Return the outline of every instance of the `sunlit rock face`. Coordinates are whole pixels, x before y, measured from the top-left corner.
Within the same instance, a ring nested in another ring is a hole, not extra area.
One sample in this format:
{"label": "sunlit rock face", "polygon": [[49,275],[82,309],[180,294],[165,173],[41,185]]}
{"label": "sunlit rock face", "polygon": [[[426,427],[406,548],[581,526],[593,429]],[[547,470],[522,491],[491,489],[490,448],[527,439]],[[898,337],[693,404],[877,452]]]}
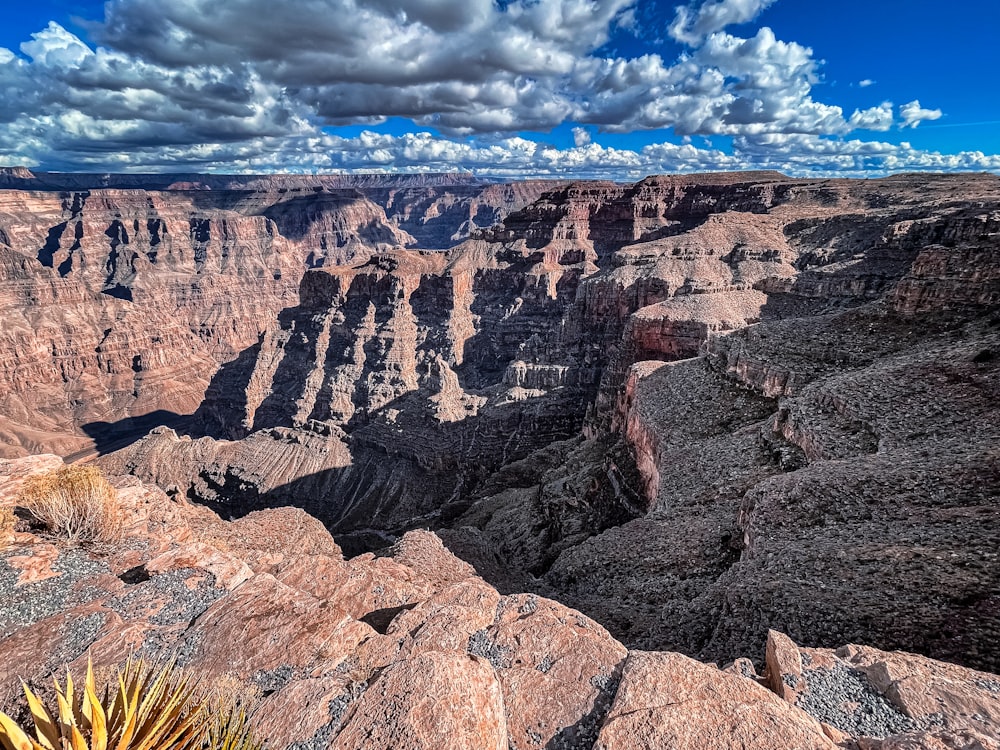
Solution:
{"label": "sunlit rock face", "polygon": [[[154,660],[169,653],[194,681],[238,694],[257,734],[271,748],[490,748],[579,747],[630,750],[645,746],[713,750],[724,748],[917,748],[995,748],[1000,725],[1000,678],[996,675],[904,652],[848,644],[837,649],[805,647],[780,631],[768,631],[755,651],[722,668],[673,652],[629,649],[596,621],[554,600],[530,593],[502,594],[428,531],[409,531],[384,551],[347,558],[324,526],[298,508],[271,508],[228,522],[207,509],[128,476],[112,476],[128,544],[72,547],[23,523],[0,541],[0,584],[12,605],[0,611],[0,704],[14,712],[23,681],[43,684],[66,665],[77,675],[91,664],[100,681],[130,653]],[[0,509],[12,503],[27,476],[62,466],[58,456],[0,460]]]}
{"label": "sunlit rock face", "polygon": [[34,175],[26,170],[5,170],[0,191],[0,296],[4,325],[0,333],[0,387],[0,454],[15,455],[36,450],[53,450],[65,454],[125,442],[159,423],[173,424],[197,409],[216,370],[256,343],[275,324],[279,311],[296,305],[302,274],[309,268],[363,261],[372,253],[419,244],[404,226],[451,247],[477,228],[477,220],[489,226],[542,191],[543,184],[514,187],[480,185],[459,175],[398,178],[294,177],[274,176],[237,178],[191,175]]}
{"label": "sunlit rock face", "polygon": [[[8,452],[38,444],[76,449],[83,426],[157,410],[185,416],[99,461],[235,516],[270,506],[296,505],[322,520],[349,554],[382,548],[411,528],[430,527],[502,591],[534,590],[587,612],[628,645],[720,660],[759,650],[769,627],[822,647],[854,641],[997,669],[989,643],[997,627],[995,538],[998,261],[999,179],[991,176],[906,176],[873,181],[791,180],[775,173],[651,178],[635,184],[327,186],[262,184],[261,190],[106,190],[109,196],[74,207],[74,191],[0,194],[50,208],[5,212],[4,271],[14,324],[3,332],[9,387],[3,412]],[[84,263],[71,216],[120,193],[187,208],[165,234],[116,207],[101,225],[101,271]],[[172,250],[126,254],[127,246],[170,236]],[[61,222],[48,266],[38,253]],[[208,230],[192,229],[191,212],[205,211]]]}

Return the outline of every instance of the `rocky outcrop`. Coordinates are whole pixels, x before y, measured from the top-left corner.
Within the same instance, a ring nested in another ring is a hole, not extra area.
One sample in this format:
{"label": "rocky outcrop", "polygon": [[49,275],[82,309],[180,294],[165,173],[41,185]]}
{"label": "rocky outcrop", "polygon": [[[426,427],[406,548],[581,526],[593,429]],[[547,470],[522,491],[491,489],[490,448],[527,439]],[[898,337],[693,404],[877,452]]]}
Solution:
{"label": "rocky outcrop", "polygon": [[[635,649],[672,650],[721,661],[761,651],[769,627],[825,648],[854,640],[996,670],[988,642],[995,634],[994,502],[996,480],[996,225],[1000,188],[996,176],[904,176],[875,181],[795,180],[764,174],[648,178],[633,185],[579,183],[511,188],[462,185],[284,186],[278,191],[170,189],[154,199],[212,207],[213,235],[239,237],[274,225],[272,259],[290,252],[300,271],[256,280],[268,290],[295,278],[294,299],[277,313],[262,291],[259,317],[240,312],[205,325],[191,300],[154,318],[167,348],[127,360],[128,337],[112,324],[107,343],[114,387],[90,375],[91,355],[72,341],[35,349],[82,363],[59,378],[75,385],[73,409],[103,402],[112,415],[141,398],[205,395],[191,419],[100,460],[111,471],[130,473],[234,516],[290,502],[307,509],[330,527],[349,555],[384,548],[413,528],[429,526],[505,593],[528,590],[568,602]],[[144,284],[157,270],[117,260],[110,278],[80,263],[57,281],[58,267],[75,256],[62,228],[48,270],[12,247],[0,266],[28,309],[42,277],[93,317],[73,274],[132,290],[132,301],[102,293],[143,332]],[[244,277],[231,265],[222,270],[223,241],[203,245],[217,303]],[[53,425],[65,402],[24,402],[25,379],[8,402],[23,426],[37,409]],[[385,247],[421,238],[464,238],[467,221],[472,236],[443,252]],[[470,219],[475,201],[496,202],[502,222],[489,225]],[[146,240],[131,212],[107,243]],[[214,344],[177,359],[169,353],[205,334]],[[180,280],[198,276],[194,253],[174,260]],[[10,229],[10,238],[38,233],[26,223]],[[94,400],[95,383],[119,395]],[[220,353],[242,340],[219,370]],[[189,284],[172,293],[187,301]]]}
{"label": "rocky outcrop", "polygon": [[[322,525],[299,510],[275,508],[231,522],[127,476],[115,479],[128,528],[127,547],[69,548],[23,529],[0,555],[0,589],[9,605],[0,614],[0,706],[9,712],[16,704],[20,677],[37,686],[66,663],[78,671],[91,659],[99,675],[134,652],[151,657],[170,655],[201,684],[241,696],[255,726],[272,748],[531,748],[535,747],[634,748],[893,748],[990,747],[1000,728],[1000,677],[909,654],[849,645],[837,650],[802,648],[783,635],[769,634],[766,674],[760,679],[746,659],[724,670],[675,653],[629,651],[596,622],[554,601],[531,594],[502,596],[428,532],[409,532],[383,557],[364,555],[347,561]],[[19,484],[31,473],[60,462],[55,456],[0,462],[0,506],[14,502]],[[773,692],[774,685],[794,687],[794,691]]]}

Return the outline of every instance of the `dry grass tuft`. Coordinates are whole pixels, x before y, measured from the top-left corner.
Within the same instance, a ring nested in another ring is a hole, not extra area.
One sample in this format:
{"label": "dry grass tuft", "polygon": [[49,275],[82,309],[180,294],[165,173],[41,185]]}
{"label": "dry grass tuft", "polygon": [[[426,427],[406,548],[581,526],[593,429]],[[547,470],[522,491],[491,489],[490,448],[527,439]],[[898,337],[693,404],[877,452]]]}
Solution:
{"label": "dry grass tuft", "polygon": [[49,530],[73,543],[86,542],[114,542],[121,538],[123,531],[123,516],[116,491],[97,467],[75,465],[27,478],[22,487],[18,504],[25,508]]}

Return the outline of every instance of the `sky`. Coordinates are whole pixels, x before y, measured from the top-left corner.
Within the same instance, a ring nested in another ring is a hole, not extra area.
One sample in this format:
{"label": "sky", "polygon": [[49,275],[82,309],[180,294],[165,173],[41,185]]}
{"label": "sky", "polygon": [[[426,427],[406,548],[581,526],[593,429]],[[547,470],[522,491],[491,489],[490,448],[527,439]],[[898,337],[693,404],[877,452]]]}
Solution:
{"label": "sky", "polygon": [[650,174],[772,168],[797,176],[869,176],[918,171],[1000,171],[1000,47],[993,38],[1000,27],[1000,3],[990,0],[700,0],[682,3],[640,0],[6,0],[0,6],[0,165],[23,165],[37,170],[101,172],[471,172],[486,178],[560,177],[635,180]]}

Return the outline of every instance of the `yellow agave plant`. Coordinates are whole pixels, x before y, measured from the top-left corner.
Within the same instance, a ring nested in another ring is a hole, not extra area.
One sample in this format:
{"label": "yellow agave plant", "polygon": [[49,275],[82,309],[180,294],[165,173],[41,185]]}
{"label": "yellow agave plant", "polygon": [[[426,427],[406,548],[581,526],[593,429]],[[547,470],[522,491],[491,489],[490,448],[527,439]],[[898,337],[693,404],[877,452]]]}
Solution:
{"label": "yellow agave plant", "polygon": [[203,703],[195,699],[195,689],[175,670],[172,662],[159,671],[150,670],[142,659],[130,659],[118,674],[115,689],[106,690],[102,700],[97,693],[92,665],[88,664],[86,679],[82,690],[77,690],[68,671],[64,690],[55,680],[56,711],[50,711],[25,684],[24,690],[34,726],[35,737],[31,737],[9,716],[0,711],[0,746],[6,750],[261,750],[242,711],[234,708],[227,712],[210,712]]}

